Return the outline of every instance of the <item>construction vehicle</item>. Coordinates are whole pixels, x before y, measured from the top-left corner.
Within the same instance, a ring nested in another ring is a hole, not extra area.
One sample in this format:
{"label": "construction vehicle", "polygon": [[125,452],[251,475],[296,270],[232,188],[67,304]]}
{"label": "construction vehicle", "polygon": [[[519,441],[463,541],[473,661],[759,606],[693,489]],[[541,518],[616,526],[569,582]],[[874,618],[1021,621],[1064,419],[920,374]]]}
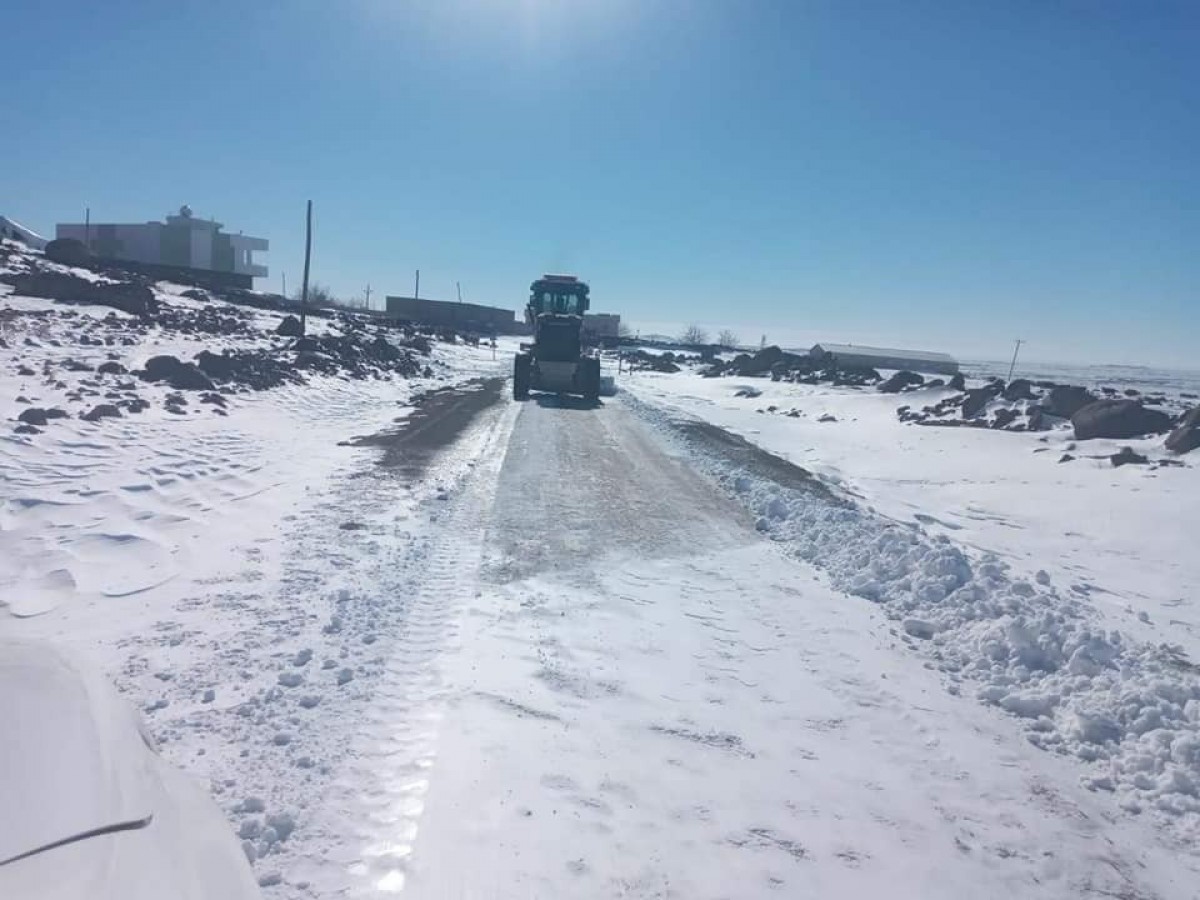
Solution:
{"label": "construction vehicle", "polygon": [[578,395],[593,403],[598,401],[601,387],[600,360],[594,353],[585,351],[582,340],[583,317],[589,306],[589,286],[575,276],[547,274],[532,283],[530,297],[526,310],[526,320],[533,328],[533,342],[523,345],[514,362],[514,399],[525,400],[531,391]]}

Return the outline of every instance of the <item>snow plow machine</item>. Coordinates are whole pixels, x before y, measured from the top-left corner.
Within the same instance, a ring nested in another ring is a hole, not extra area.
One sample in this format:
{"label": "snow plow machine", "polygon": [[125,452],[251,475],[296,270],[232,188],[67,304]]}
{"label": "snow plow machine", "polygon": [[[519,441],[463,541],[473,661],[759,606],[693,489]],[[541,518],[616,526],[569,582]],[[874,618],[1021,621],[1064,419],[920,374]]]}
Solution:
{"label": "snow plow machine", "polygon": [[532,283],[530,297],[526,310],[526,319],[533,329],[533,342],[523,344],[514,361],[513,395],[516,400],[527,399],[531,391],[582,396],[587,402],[598,403],[601,388],[600,359],[594,353],[585,351],[582,343],[584,314],[589,306],[589,286],[574,276],[548,274]]}

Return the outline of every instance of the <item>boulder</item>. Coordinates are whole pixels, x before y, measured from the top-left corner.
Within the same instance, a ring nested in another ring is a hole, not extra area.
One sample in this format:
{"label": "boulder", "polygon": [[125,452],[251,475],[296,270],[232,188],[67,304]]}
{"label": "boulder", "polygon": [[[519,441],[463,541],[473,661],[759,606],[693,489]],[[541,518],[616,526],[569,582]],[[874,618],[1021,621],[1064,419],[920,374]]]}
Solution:
{"label": "boulder", "polygon": [[1182,455],[1200,447],[1200,407],[1196,407],[1184,414],[1175,428],[1166,439],[1165,446],[1171,452]]}
{"label": "boulder", "polygon": [[1044,412],[1041,406],[1035,405],[1028,407],[1027,412],[1028,420],[1027,425],[1028,431],[1040,431],[1048,429],[1046,422]]}
{"label": "boulder", "polygon": [[235,374],[235,360],[227,354],[217,354],[204,350],[194,357],[197,367],[208,377],[220,380],[231,380]]}
{"label": "boulder", "polygon": [[1084,440],[1097,438],[1126,439],[1169,431],[1171,424],[1171,418],[1161,411],[1148,409],[1136,401],[1125,399],[1107,399],[1095,401],[1079,409],[1071,418],[1077,439]]}
{"label": "boulder", "polygon": [[1149,464],[1148,458],[1135,452],[1129,447],[1124,447],[1118,453],[1113,454],[1109,457],[1111,462],[1114,467],[1119,467],[1129,464]]}
{"label": "boulder", "polygon": [[1029,400],[1037,399],[1032,390],[1032,383],[1026,379],[1016,379],[1007,385],[1002,394],[1003,398],[1008,401]]}
{"label": "boulder", "polygon": [[899,393],[906,387],[923,385],[925,380],[922,376],[914,372],[902,370],[895,373],[879,386],[878,390],[883,393]]}
{"label": "boulder", "polygon": [[93,256],[83,242],[73,238],[58,238],[48,242],[44,251],[46,259],[59,264],[75,267],[87,267]]}
{"label": "boulder", "polygon": [[954,391],[965,391],[965,376],[960,372],[953,374],[946,386]]}
{"label": "boulder", "polygon": [[147,361],[142,377],[148,381],[165,381],[172,387],[178,390],[214,390],[215,386],[206,374],[195,364],[182,362],[170,354],[153,357]]}
{"label": "boulder", "polygon": [[46,410],[35,407],[31,407],[22,411],[18,417],[18,421],[25,424],[35,426],[44,426],[48,423],[48,418]]}
{"label": "boulder", "polygon": [[103,363],[97,368],[97,372],[104,374],[113,374],[120,375],[128,373],[126,368],[118,362],[112,361],[108,361]]}
{"label": "boulder", "polygon": [[1048,414],[1062,418],[1071,418],[1084,407],[1096,401],[1096,397],[1086,389],[1081,387],[1065,385],[1055,385],[1049,391],[1048,395],[1043,402],[1044,411]]}
{"label": "boulder", "polygon": [[992,427],[996,429],[1005,429],[1015,421],[1019,416],[1018,410],[1007,408],[997,410]]}
{"label": "boulder", "polygon": [[280,322],[276,329],[277,334],[288,337],[303,337],[304,331],[299,319],[293,315],[286,315]]}
{"label": "boulder", "polygon": [[297,352],[314,352],[319,351],[320,345],[318,341],[312,337],[305,336],[297,339],[293,344],[291,349]]}
{"label": "boulder", "polygon": [[994,390],[989,387],[969,389],[964,396],[962,408],[962,415],[964,419],[974,418],[982,412],[986,406],[995,396]]}
{"label": "boulder", "polygon": [[745,376],[766,375],[773,367],[784,359],[784,352],[777,346],[770,346],[762,349],[752,356],[740,355],[734,361],[738,374]]}
{"label": "boulder", "polygon": [[110,404],[101,404],[94,407],[89,411],[81,415],[81,419],[90,422],[96,422],[103,418],[114,417],[121,417],[121,413],[117,406]]}

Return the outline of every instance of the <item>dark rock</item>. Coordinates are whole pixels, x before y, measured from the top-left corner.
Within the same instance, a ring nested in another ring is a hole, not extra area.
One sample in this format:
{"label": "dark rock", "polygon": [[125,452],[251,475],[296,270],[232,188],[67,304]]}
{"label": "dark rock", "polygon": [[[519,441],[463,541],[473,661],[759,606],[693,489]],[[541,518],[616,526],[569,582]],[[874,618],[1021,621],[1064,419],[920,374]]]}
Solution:
{"label": "dark rock", "polygon": [[1027,426],[1028,431],[1040,431],[1045,430],[1049,427],[1046,422],[1044,412],[1041,406],[1034,405],[1029,407],[1027,410],[1028,421]]}
{"label": "dark rock", "polygon": [[935,378],[926,382],[926,387],[934,388],[935,387],[941,387],[945,386],[945,380],[940,378]]}
{"label": "dark rock", "polygon": [[41,429],[27,423],[23,423],[14,427],[14,433],[23,434],[41,434]]}
{"label": "dark rock", "polygon": [[1200,399],[1200,395],[1198,395],[1191,393],[1181,392],[1180,397],[1184,399],[1192,399],[1190,400]]}
{"label": "dark rock", "polygon": [[127,369],[118,362],[108,361],[103,363],[97,368],[97,372],[104,374],[109,374],[122,375],[127,373]]}
{"label": "dark rock", "polygon": [[18,375],[27,377],[36,375],[35,371],[27,366],[23,365],[19,367],[18,371]]}
{"label": "dark rock", "polygon": [[1096,397],[1085,388],[1074,386],[1056,385],[1049,390],[1048,396],[1042,401],[1046,413],[1061,418],[1071,418],[1084,407],[1096,401]]}
{"label": "dark rock", "polygon": [[1002,429],[1006,428],[1010,425],[1018,418],[1020,414],[1018,410],[1007,408],[997,410],[992,427],[996,429]]}
{"label": "dark rock", "polygon": [[34,406],[24,410],[19,414],[18,419],[21,423],[44,427],[48,422],[49,417],[46,410]]}
{"label": "dark rock", "polygon": [[299,319],[293,315],[286,315],[280,322],[276,329],[277,334],[288,337],[301,337],[304,333],[303,328]]}
{"label": "dark rock", "polygon": [[1129,388],[1124,391],[1125,396],[1130,397],[1136,397],[1140,395],[1140,392],[1136,389]]}
{"label": "dark rock", "polygon": [[1107,399],[1095,401],[1079,410],[1071,417],[1076,439],[1083,440],[1097,438],[1126,439],[1169,431],[1171,424],[1171,418],[1160,411],[1147,409],[1136,401],[1125,399]]}
{"label": "dark rock", "polygon": [[816,420],[820,423],[831,423],[839,421],[834,415],[830,414],[826,414],[821,416]]}
{"label": "dark rock", "polygon": [[153,357],[147,361],[142,377],[148,381],[165,381],[172,387],[178,390],[199,390],[212,391],[216,387],[206,374],[195,364],[182,362],[171,354]]}
{"label": "dark rock", "polygon": [[77,361],[73,359],[69,358],[63,361],[63,366],[66,370],[74,372],[90,372],[95,371],[94,367],[82,362]]}
{"label": "dark rock", "polygon": [[119,406],[131,414],[138,414],[150,408],[150,403],[142,398],[138,397],[133,397],[120,403]]}
{"label": "dark rock", "polygon": [[200,396],[200,403],[209,404],[224,407],[227,405],[227,401],[222,394],[214,392],[206,392]]}
{"label": "dark rock", "polygon": [[908,371],[900,371],[895,373],[879,386],[878,390],[883,393],[898,393],[909,386],[920,386],[924,384],[924,377],[916,373]]}
{"label": "dark rock", "polygon": [[741,398],[755,398],[761,395],[762,391],[753,387],[743,387],[734,392],[734,396]]}
{"label": "dark rock", "polygon": [[1058,462],[1063,463],[1071,461],[1075,459],[1075,457],[1068,453],[1064,453],[1060,458]]}
{"label": "dark rock", "polygon": [[970,419],[976,417],[996,395],[994,389],[988,385],[984,387],[968,390],[965,395],[962,406],[962,415],[964,419]]}
{"label": "dark rock", "polygon": [[92,261],[92,255],[83,242],[73,238],[58,238],[48,242],[44,250],[45,257],[52,262],[73,267],[85,267]]}
{"label": "dark rock", "polygon": [[55,300],[60,303],[108,306],[141,317],[147,317],[158,311],[159,305],[148,285],[131,282],[94,282],[68,273],[46,270],[12,274],[5,276],[7,282],[12,285],[18,294]]}
{"label": "dark rock", "polygon": [[94,407],[86,413],[82,414],[80,418],[89,422],[96,422],[103,418],[114,417],[121,417],[121,413],[117,406],[112,404],[101,404]]}
{"label": "dark rock", "polygon": [[205,350],[195,356],[196,365],[205,375],[211,378],[223,381],[230,380],[234,377],[236,367],[235,360],[227,354],[218,355]]}
{"label": "dark rock", "polygon": [[950,389],[957,391],[965,391],[965,376],[960,372],[953,374],[947,385]]}
{"label": "dark rock", "polygon": [[777,346],[770,346],[762,349],[752,356],[742,354],[735,358],[734,363],[738,374],[744,376],[763,375],[770,371],[771,367],[783,360],[784,352]]}
{"label": "dark rock", "polygon": [[1148,458],[1135,452],[1129,447],[1124,447],[1118,453],[1113,454],[1109,457],[1111,462],[1114,467],[1119,467],[1129,464],[1149,464]]}
{"label": "dark rock", "polygon": [[1004,399],[1009,401],[1028,400],[1034,400],[1036,397],[1032,390],[1032,383],[1026,379],[1015,379],[1003,390],[1002,395]]}
{"label": "dark rock", "polygon": [[1176,427],[1167,438],[1165,445],[1168,450],[1177,454],[1185,454],[1200,447],[1200,406],[1190,410],[1181,417]]}
{"label": "dark rock", "polygon": [[317,352],[320,348],[320,344],[315,338],[306,336],[296,339],[291,348],[293,350],[297,352]]}

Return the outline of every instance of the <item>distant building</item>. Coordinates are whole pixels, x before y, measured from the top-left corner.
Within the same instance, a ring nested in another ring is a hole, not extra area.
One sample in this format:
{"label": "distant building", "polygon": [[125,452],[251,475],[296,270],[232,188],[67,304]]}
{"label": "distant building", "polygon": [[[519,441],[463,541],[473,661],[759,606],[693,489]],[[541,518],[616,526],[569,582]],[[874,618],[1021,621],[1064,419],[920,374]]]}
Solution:
{"label": "distant building", "polygon": [[152,221],[142,224],[58,224],[56,231],[58,238],[71,238],[84,242],[96,257],[136,264],[137,268],[169,275],[172,270],[192,270],[220,276],[220,280],[232,286],[251,288],[253,278],[266,278],[268,267],[255,264],[252,253],[270,249],[266,239],[224,233],[222,223],[193,217],[191,208],[184,205],[176,216],[168,216],[165,222]]}
{"label": "distant building", "polygon": [[487,334],[511,334],[520,332],[514,310],[476,304],[398,296],[386,296],[386,310],[390,316],[435,327],[447,327]]}
{"label": "distant building", "polygon": [[603,313],[584,313],[583,330],[596,338],[617,338],[620,334],[620,315]]}
{"label": "distant building", "polygon": [[947,354],[933,352],[900,350],[827,343],[815,344],[808,353],[812,358],[825,361],[831,358],[840,366],[851,367],[863,367],[904,370],[934,374],[952,375],[959,372],[959,363]]}

